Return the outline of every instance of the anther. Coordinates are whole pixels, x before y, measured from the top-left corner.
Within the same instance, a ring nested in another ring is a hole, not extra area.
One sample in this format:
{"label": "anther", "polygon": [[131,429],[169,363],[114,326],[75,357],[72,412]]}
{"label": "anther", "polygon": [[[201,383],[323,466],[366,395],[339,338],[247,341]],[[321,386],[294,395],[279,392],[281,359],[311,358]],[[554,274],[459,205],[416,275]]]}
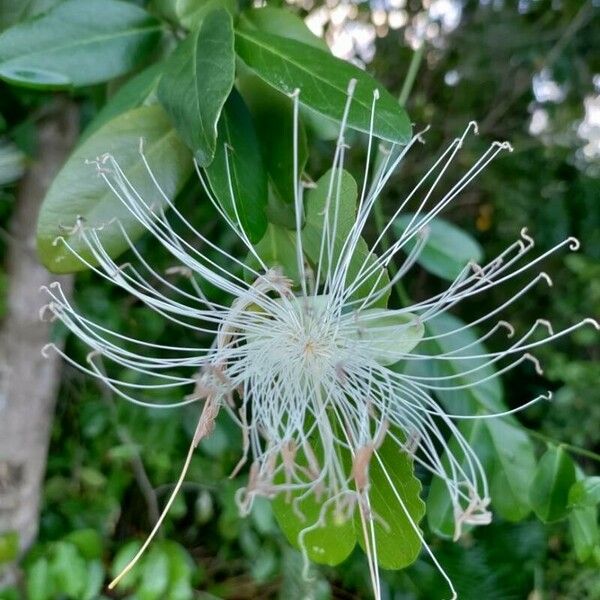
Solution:
{"label": "anther", "polygon": [[554,331],[550,321],[549,321],[545,319],[537,319],[536,321],[536,325],[541,325],[547,328],[549,335],[554,335]]}
{"label": "anther", "polygon": [[502,326],[508,330],[508,336],[507,336],[509,339],[513,337],[515,333],[515,330],[513,326],[508,322],[504,320],[500,320],[498,323],[498,326]]}
{"label": "anther", "polygon": [[527,359],[533,363],[537,374],[539,375],[543,375],[543,370],[539,361],[536,357],[529,353],[525,353],[523,356],[523,359]]}
{"label": "anther", "polygon": [[520,232],[521,237],[529,244],[529,248],[532,248],[535,244],[535,243],[532,237],[528,235],[528,231],[527,227],[523,227]]}

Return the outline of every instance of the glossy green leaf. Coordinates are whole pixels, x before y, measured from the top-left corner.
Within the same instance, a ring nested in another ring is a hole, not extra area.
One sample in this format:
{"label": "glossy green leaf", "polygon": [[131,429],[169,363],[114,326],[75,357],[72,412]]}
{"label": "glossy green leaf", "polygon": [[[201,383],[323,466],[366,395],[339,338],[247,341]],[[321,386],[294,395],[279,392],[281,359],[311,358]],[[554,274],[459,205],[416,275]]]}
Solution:
{"label": "glossy green leaf", "polygon": [[[298,509],[294,510],[294,500],[304,492],[291,493],[288,497],[286,493],[279,493],[272,501],[273,512],[279,525],[290,543],[295,547],[305,551],[309,559],[320,564],[337,565],[347,558],[352,551],[356,543],[355,525],[353,520],[337,513],[333,504],[324,507],[324,497],[317,500],[313,494],[308,495],[300,501],[295,503]],[[298,464],[306,466],[307,462],[303,452],[299,451],[297,457]],[[301,533],[308,528],[311,528],[305,534]]]}
{"label": "glossy green leaf", "polygon": [[424,333],[424,325],[411,313],[399,313],[393,310],[379,309],[368,309],[360,312],[355,321],[356,330],[350,332],[350,337],[365,344],[360,351],[370,354],[374,360],[383,365],[390,365],[399,361],[419,343]]}
{"label": "glossy green leaf", "polygon": [[236,30],[236,51],[245,63],[269,84],[286,94],[291,94],[300,89],[299,102],[337,121],[342,119],[350,82],[353,78],[357,83],[348,117],[348,127],[368,132],[370,127],[373,97],[375,90],[379,93],[373,127],[374,134],[380,138],[399,143],[405,143],[410,139],[411,127],[408,117],[393,96],[365,72],[350,64],[334,57],[328,53],[293,39],[288,39],[260,31]]}
{"label": "glossy green leaf", "polygon": [[598,509],[595,507],[589,507],[577,508],[571,511],[568,519],[576,557],[578,561],[583,562],[589,559],[600,544],[600,531],[598,525]]}
{"label": "glossy green leaf", "polygon": [[569,511],[568,506],[568,500],[570,488],[575,482],[575,466],[570,456],[560,446],[549,448],[539,461],[533,482],[531,483],[530,498],[532,507],[538,518],[545,522],[551,522],[560,520],[566,517]]}
{"label": "glossy green leaf", "polygon": [[163,64],[156,63],[134,76],[126,83],[111,97],[84,131],[78,143],[81,143],[104,125],[116,117],[125,112],[143,105],[156,104],[156,98],[155,94],[162,72]]}
{"label": "glossy green leaf", "polygon": [[87,567],[86,562],[83,557],[79,554],[75,545],[67,542],[60,541],[54,546],[52,559],[50,563],[50,573],[54,582],[55,587],[61,594],[71,598],[80,598],[84,592],[87,580]]}
{"label": "glossy green leaf", "polygon": [[[136,540],[132,540],[120,548],[113,560],[110,571],[111,578],[117,577],[134,557],[141,547],[141,542]],[[129,572],[122,577],[119,585],[121,589],[128,589],[138,582],[141,576],[141,566],[138,562]]]}
{"label": "glossy green leaf", "polygon": [[286,8],[282,8],[270,6],[264,6],[264,7],[245,10],[240,15],[237,26],[241,31],[251,31],[256,30],[298,41],[324,51],[329,52],[328,46],[325,40],[313,34],[301,17]]}
{"label": "glossy green leaf", "polygon": [[[293,111],[291,99],[287,97],[265,83],[259,78],[253,75],[246,75],[240,78],[240,90],[249,105],[258,134],[259,142],[271,183],[278,198],[282,203],[293,206],[294,192],[294,159],[293,136]],[[298,175],[302,173],[308,158],[308,150],[305,131],[300,121],[298,131]],[[293,209],[286,207],[293,216]]]}
{"label": "glossy green leaf", "polygon": [[[585,506],[574,508],[569,514],[568,521],[574,549],[576,557],[579,562],[586,562],[600,547],[600,529],[598,523],[598,510],[597,506]],[[582,470],[576,466],[576,481],[575,485],[582,482],[586,479]]]}
{"label": "glossy green leaf", "polygon": [[[424,268],[435,275],[450,281],[454,280],[468,263],[474,261],[478,263],[483,259],[483,252],[481,246],[467,233],[455,225],[440,218],[435,218],[426,226],[427,234],[427,240],[416,261]],[[408,226],[415,215],[405,213],[394,221],[394,229],[399,237]],[[407,253],[417,244],[414,238],[403,247]],[[411,229],[423,219],[423,215],[418,215],[412,224]]]}
{"label": "glossy green leaf", "polygon": [[263,162],[259,144],[250,113],[243,100],[234,89],[226,102],[218,127],[217,147],[214,160],[205,170],[213,193],[234,221],[240,221],[251,242],[256,243],[262,239],[267,227],[267,220],[265,211],[267,203],[267,173]]}
{"label": "glossy green leaf", "polygon": [[[268,267],[279,267],[285,275],[297,283],[299,283],[299,275],[297,266],[296,249],[296,234],[292,231],[283,227],[269,223],[265,234],[259,243],[254,246],[257,253]],[[253,257],[249,257],[249,263],[254,269],[258,268],[256,261]]]}
{"label": "glossy green leaf", "polygon": [[110,151],[139,193],[149,203],[163,203],[139,156],[139,139],[144,138],[144,151],[157,180],[168,197],[174,198],[192,172],[192,163],[190,153],[172,128],[166,115],[160,106],[146,106],[124,113],[101,128],[76,149],[54,180],[48,192],[41,210],[38,223],[38,253],[44,265],[54,272],[71,272],[87,268],[62,244],[52,244],[58,236],[65,236],[74,250],[91,260],[87,247],[76,234],[69,233],[69,228],[74,226],[79,216],[84,217],[86,226],[94,227],[107,226],[99,233],[105,249],[112,256],[116,256],[128,247],[113,219],[117,219],[134,239],[145,231],[96,173],[95,167],[84,163]]}
{"label": "glossy green leaf", "polygon": [[62,0],[2,0],[0,7],[0,31],[18,23],[39,15],[47,11],[60,2]]}
{"label": "glossy green leaf", "polygon": [[141,568],[141,576],[139,585],[136,590],[139,600],[160,600],[166,597],[166,593],[169,583],[169,559],[159,544],[149,549],[148,553],[144,558]]}
{"label": "glossy green leaf", "polygon": [[0,534],[0,564],[13,561],[19,555],[19,534],[14,531],[9,531],[4,533]]}
{"label": "glossy green leaf", "polygon": [[[333,268],[336,264],[356,218],[357,202],[357,188],[356,183],[350,174],[343,170],[338,172],[338,178],[331,186],[331,180],[335,175],[333,171],[329,171],[319,179],[314,188],[307,192],[305,202],[305,216],[306,220],[302,233],[303,251],[315,267],[321,258],[323,263],[322,274],[326,274],[328,259],[324,252],[321,256],[321,240],[325,223],[329,222],[330,232],[335,231],[335,241],[333,245]],[[349,264],[346,280],[347,287],[352,284],[361,270],[366,273],[376,259],[370,252],[366,242],[360,237]],[[385,270],[377,267],[358,287],[351,298],[355,299],[364,298],[372,293],[376,293],[389,284],[389,278]],[[389,289],[371,308],[386,308],[389,297]],[[333,191],[330,197],[330,187]],[[325,222],[326,214],[329,220]],[[333,223],[337,217],[337,223]]]}
{"label": "glossy green leaf", "polygon": [[84,86],[110,80],[131,70],[141,63],[159,41],[161,25],[141,8],[130,3],[117,0],[69,0],[58,5],[38,18],[23,22],[5,31],[0,37],[0,78],[14,84],[35,87],[55,87]]}
{"label": "glossy green leaf", "polygon": [[38,559],[27,569],[26,584],[27,596],[28,600],[48,600],[54,596],[54,587],[50,576],[48,560],[44,557]]}
{"label": "glossy green leaf", "polygon": [[64,539],[66,541],[74,545],[82,556],[88,560],[98,559],[102,557],[102,549],[103,551],[102,539],[99,533],[93,529],[79,529],[69,533]]}
{"label": "glossy green leaf", "polygon": [[[402,569],[414,562],[418,558],[421,548],[420,538],[415,530],[425,513],[425,503],[420,499],[421,483],[415,475],[413,461],[407,454],[401,451],[391,437],[387,437],[380,448],[375,452],[369,467],[369,499],[371,510],[375,518],[373,527],[377,554],[377,560],[380,567],[386,569]],[[355,515],[355,526],[358,532],[362,532],[361,518],[358,509]],[[358,541],[362,548],[366,549],[364,535],[358,534]]]}
{"label": "glossy green leaf", "polygon": [[212,11],[219,8],[223,8],[233,15],[237,12],[237,4],[236,0],[152,0],[151,7],[165,18],[189,30],[198,28],[202,23],[205,17]]}
{"label": "glossy green leaf", "polygon": [[235,71],[235,57],[233,43],[233,28],[231,15],[222,8],[208,14],[200,27],[189,34],[188,38],[180,44],[166,62],[163,75],[158,88],[158,97],[182,138],[193,151],[200,166],[207,166],[213,159],[216,147],[217,133],[217,123],[224,104],[233,86]]}
{"label": "glossy green leaf", "polygon": [[103,587],[105,575],[104,567],[101,560],[94,560],[87,563],[87,578],[83,592],[81,596],[82,600],[97,600],[100,596]]}
{"label": "glossy green leaf", "polygon": [[569,492],[568,501],[569,506],[573,508],[581,508],[585,507],[596,506],[600,504],[600,476],[591,476],[580,480],[573,484]]}
{"label": "glossy green leaf", "polygon": [[529,437],[520,427],[515,425],[507,418],[500,419],[486,419],[485,424],[493,444],[494,452],[491,468],[488,472],[488,476],[493,509],[506,519],[512,521],[517,521],[522,519],[530,513],[531,507],[529,496],[530,485],[535,472],[536,462],[532,443]]}

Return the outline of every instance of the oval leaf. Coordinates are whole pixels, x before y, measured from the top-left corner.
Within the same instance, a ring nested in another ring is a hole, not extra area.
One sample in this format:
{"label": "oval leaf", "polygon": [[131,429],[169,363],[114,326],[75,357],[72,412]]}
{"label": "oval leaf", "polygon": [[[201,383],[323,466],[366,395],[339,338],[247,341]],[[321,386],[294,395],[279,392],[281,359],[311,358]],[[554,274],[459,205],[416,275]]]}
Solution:
{"label": "oval leaf", "polygon": [[[393,440],[388,436],[372,458],[369,468],[369,495],[370,509],[375,518],[373,524],[378,564],[383,569],[402,569],[414,562],[418,558],[421,548],[421,541],[416,529],[425,512],[425,503],[420,499],[421,483],[415,475],[413,462],[409,455],[401,451]],[[362,532],[361,517],[357,510],[355,517],[355,527]],[[363,549],[367,548],[363,535],[358,535],[359,544]]]}
{"label": "oval leaf", "polygon": [[224,8],[233,15],[237,12],[237,4],[236,0],[153,0],[150,6],[165,18],[189,30],[199,27],[206,16],[213,10],[220,8]]}
{"label": "oval leaf", "polygon": [[418,344],[424,333],[424,326],[413,314],[381,309],[368,309],[360,312],[355,321],[356,329],[350,335],[357,340],[365,343],[361,351],[370,353],[373,359],[383,365],[390,365],[399,361]]}
{"label": "oval leaf", "polygon": [[570,457],[560,446],[549,448],[539,462],[531,488],[530,496],[532,508],[538,517],[545,522],[553,522],[563,519],[569,513],[568,504],[569,492],[576,479],[575,466]]}
{"label": "oval leaf", "polygon": [[95,227],[106,226],[99,234],[105,249],[113,257],[119,255],[128,246],[114,220],[118,220],[134,240],[143,232],[143,228],[97,174],[94,166],[86,165],[85,161],[94,159],[110,150],[138,192],[149,203],[161,203],[162,199],[148,175],[139,155],[140,138],[144,139],[145,154],[157,180],[167,196],[173,199],[190,175],[193,168],[190,153],[172,128],[166,115],[160,106],[146,106],[127,112],[106,124],[76,149],[54,180],[48,192],[41,210],[38,223],[38,253],[43,264],[52,271],[62,273],[86,269],[85,265],[62,244],[52,244],[59,235],[65,237],[73,248],[87,259],[92,260],[86,245],[75,235],[69,234],[69,228],[74,226],[79,216],[84,217],[86,226]]}
{"label": "oval leaf", "polygon": [[588,506],[596,506],[600,504],[600,476],[592,476],[580,480],[573,484],[569,492],[569,506],[571,507],[580,508]]}
{"label": "oval leaf", "polygon": [[[225,105],[218,127],[217,150],[213,162],[205,169],[212,191],[232,219],[236,222],[236,213],[251,242],[258,243],[265,233],[267,226],[265,210],[267,203],[267,174],[263,163],[259,144],[249,111],[239,94],[234,89]],[[232,205],[235,201],[235,211]]]}
{"label": "oval leaf", "polygon": [[[356,535],[354,521],[336,513],[335,506],[331,504],[324,507],[325,498],[316,498],[312,493],[299,502],[295,500],[305,492],[300,491],[287,494],[283,492],[278,494],[272,501],[273,512],[279,525],[290,543],[295,547],[304,551],[310,560],[320,564],[337,565],[347,558],[352,551],[356,543]],[[308,462],[303,452],[299,451],[297,457],[297,464],[301,466],[307,466]],[[321,519],[321,523],[318,527],[313,526]],[[305,533],[301,533],[308,528],[311,529]]]}
{"label": "oval leaf", "polygon": [[289,95],[300,89],[299,102],[337,121],[341,121],[348,94],[348,87],[352,78],[357,82],[348,116],[348,126],[359,131],[369,132],[370,126],[373,98],[376,89],[379,95],[376,105],[373,132],[379,138],[402,144],[407,143],[411,135],[411,126],[407,115],[394,98],[370,76],[355,66],[307,44],[256,30],[236,30],[236,50],[244,62],[269,84]]}
{"label": "oval leaf", "polygon": [[136,107],[146,104],[156,103],[155,92],[162,73],[163,66],[160,62],[149,67],[129,80],[109,99],[85,130],[80,139],[80,143],[111,120],[121,114]]}
{"label": "oval leaf", "polygon": [[[292,204],[294,197],[293,109],[291,100],[263,82],[260,78],[252,75],[240,78],[240,89],[251,110],[259,136],[259,140],[272,186],[279,200],[284,203]],[[298,132],[298,174],[302,173],[308,158],[308,150],[305,131],[300,122]]]}
{"label": "oval leaf", "polygon": [[158,88],[158,98],[171,118],[182,138],[193,151],[200,166],[207,166],[213,159],[216,147],[217,131],[217,123],[224,104],[233,86],[235,71],[235,57],[233,43],[233,28],[231,15],[225,9],[218,9],[206,16],[200,28],[192,32],[171,55],[165,66],[164,73]]}
{"label": "oval leaf", "polygon": [[[435,218],[426,226],[427,240],[418,257],[417,261],[420,265],[431,273],[447,280],[453,281],[470,261],[480,262],[483,257],[483,252],[481,247],[471,236],[455,225],[440,218]],[[414,215],[406,214],[395,220],[394,227],[400,236],[409,225]],[[412,239],[404,247],[408,253],[415,245],[417,240]],[[423,216],[416,216],[411,229],[416,225]]]}
{"label": "oval leaf", "polygon": [[0,77],[14,84],[32,87],[55,87],[84,86],[110,80],[131,70],[142,62],[159,41],[161,25],[141,8],[130,3],[116,0],[70,0],[61,3],[42,16],[19,24],[0,35]]}

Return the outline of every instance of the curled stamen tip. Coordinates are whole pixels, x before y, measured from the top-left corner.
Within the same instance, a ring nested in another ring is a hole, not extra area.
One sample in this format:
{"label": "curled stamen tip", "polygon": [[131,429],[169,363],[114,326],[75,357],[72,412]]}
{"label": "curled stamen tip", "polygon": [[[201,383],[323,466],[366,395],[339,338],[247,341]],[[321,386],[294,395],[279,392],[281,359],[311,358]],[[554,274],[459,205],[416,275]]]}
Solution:
{"label": "curled stamen tip", "polygon": [[498,325],[501,326],[505,327],[508,331],[508,338],[512,338],[515,334],[515,330],[513,326],[507,321],[502,320],[498,322]]}
{"label": "curled stamen tip", "polygon": [[95,357],[100,356],[101,356],[101,352],[98,350],[93,350],[89,352],[86,357],[86,361],[89,363],[91,363]]}
{"label": "curled stamen tip", "polygon": [[553,287],[553,282],[550,276],[545,272],[541,272],[540,275],[540,277],[544,279],[547,283],[549,287]]}
{"label": "curled stamen tip", "polygon": [[468,125],[467,130],[472,129],[473,129],[473,133],[478,136],[479,132],[478,124],[475,120],[471,120]]}
{"label": "curled stamen tip", "polygon": [[543,375],[543,370],[539,361],[536,357],[529,353],[524,353],[523,358],[531,361],[534,365],[537,374],[539,375]]}
{"label": "curled stamen tip", "polygon": [[554,331],[552,325],[549,320],[543,319],[537,319],[536,323],[545,327],[546,327],[550,335],[554,335]]}
{"label": "curled stamen tip", "polygon": [[507,150],[512,153],[514,149],[511,144],[507,141],[494,141],[491,145],[502,150]]}
{"label": "curled stamen tip", "polygon": [[545,396],[542,396],[549,402],[553,400],[553,392],[549,390]]}
{"label": "curled stamen tip", "polygon": [[535,244],[534,240],[528,233],[528,229],[527,227],[523,227],[520,232],[520,234],[523,240],[529,243],[532,248]]}
{"label": "curled stamen tip", "polygon": [[49,343],[44,345],[41,349],[41,353],[44,358],[48,358],[49,356],[49,352],[52,350],[56,350],[56,345],[53,343]]}
{"label": "curled stamen tip", "polygon": [[587,318],[583,320],[584,325],[585,324],[591,324],[596,330],[600,330],[600,323],[596,320],[592,318]]}
{"label": "curled stamen tip", "polygon": [[581,248],[581,244],[578,238],[572,236],[568,238],[568,246],[571,251],[577,251]]}

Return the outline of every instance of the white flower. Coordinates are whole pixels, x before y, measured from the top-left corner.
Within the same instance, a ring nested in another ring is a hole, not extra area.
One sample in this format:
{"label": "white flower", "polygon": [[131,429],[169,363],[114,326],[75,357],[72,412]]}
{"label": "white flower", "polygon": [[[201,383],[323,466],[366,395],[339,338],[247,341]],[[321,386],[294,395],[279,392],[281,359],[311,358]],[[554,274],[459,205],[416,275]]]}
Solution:
{"label": "white flower", "polygon": [[[96,159],[97,172],[127,209],[178,264],[168,275],[158,273],[121,229],[132,250],[132,262],[118,264],[103,250],[101,230],[77,222],[75,232],[86,243],[98,266],[85,262],[101,277],[129,292],[173,324],[213,338],[207,346],[165,346],[125,336],[79,314],[56,284],[50,286],[48,310],[92,349],[87,366],[77,366],[101,380],[123,399],[146,406],[156,406],[137,397],[136,392],[181,386],[183,399],[173,406],[201,402],[203,408],[182,475],[165,513],[174,498],[199,439],[209,434],[219,410],[225,410],[241,429],[245,450],[240,465],[250,462],[249,482],[237,497],[241,510],[248,511],[255,497],[302,492],[324,498],[346,517],[358,506],[366,538],[373,538],[373,520],[377,517],[369,511],[369,464],[380,460],[377,449],[386,437],[446,484],[454,509],[457,538],[463,525],[490,523],[488,484],[480,462],[454,423],[457,419],[494,417],[498,415],[448,415],[430,393],[439,388],[459,390],[500,375],[527,359],[539,364],[528,352],[539,345],[575,330],[581,323],[555,333],[542,319],[504,350],[483,356],[469,352],[476,344],[435,356],[419,354],[419,342],[433,339],[426,324],[467,298],[473,298],[522,274],[527,278],[522,288],[499,307],[440,337],[479,327],[484,331],[478,342],[512,327],[496,317],[540,281],[552,282],[544,272],[527,276],[544,258],[565,246],[575,251],[579,244],[573,237],[531,259],[534,242],[523,229],[520,238],[487,265],[468,264],[444,292],[394,311],[380,306],[393,286],[413,265],[425,243],[429,224],[497,154],[511,147],[495,141],[478,161],[447,191],[436,198],[439,183],[475,125],[470,123],[463,135],[453,141],[402,202],[369,248],[362,235],[383,187],[405,155],[422,139],[420,133],[404,148],[389,152],[369,185],[368,176],[373,149],[373,136],[368,139],[368,155],[356,216],[340,238],[342,197],[343,163],[347,150],[344,119],[335,151],[317,247],[309,249],[318,260],[308,261],[303,246],[304,186],[295,172],[296,264],[297,282],[275,265],[265,263],[241,227],[234,198],[232,217],[204,187],[224,220],[238,236],[252,260],[232,256],[199,232],[161,191],[141,149],[140,156],[165,203],[159,207],[149,203],[136,192],[112,155]],[[424,359],[442,362],[478,359],[480,364],[457,375],[430,377],[410,375],[390,365]],[[395,218],[411,203],[414,215],[404,233],[385,249],[384,241]],[[144,383],[116,380],[99,362],[100,358],[143,375]],[[366,540],[375,595],[380,596],[374,544]],[[232,298],[227,305],[214,302],[204,291],[210,285]],[[401,267],[390,281],[383,271],[394,259]],[[461,451],[452,452],[446,439],[452,435]],[[185,275],[182,286],[172,282],[172,274]],[[339,457],[345,451],[350,458],[350,468]],[[346,115],[352,99],[353,83],[349,89]],[[501,365],[491,376],[486,368]],[[66,238],[56,241],[72,249]],[[417,523],[411,524],[422,541]],[[406,511],[398,494],[399,510]],[[411,248],[402,259],[399,251]],[[543,339],[533,337],[540,329]]]}

